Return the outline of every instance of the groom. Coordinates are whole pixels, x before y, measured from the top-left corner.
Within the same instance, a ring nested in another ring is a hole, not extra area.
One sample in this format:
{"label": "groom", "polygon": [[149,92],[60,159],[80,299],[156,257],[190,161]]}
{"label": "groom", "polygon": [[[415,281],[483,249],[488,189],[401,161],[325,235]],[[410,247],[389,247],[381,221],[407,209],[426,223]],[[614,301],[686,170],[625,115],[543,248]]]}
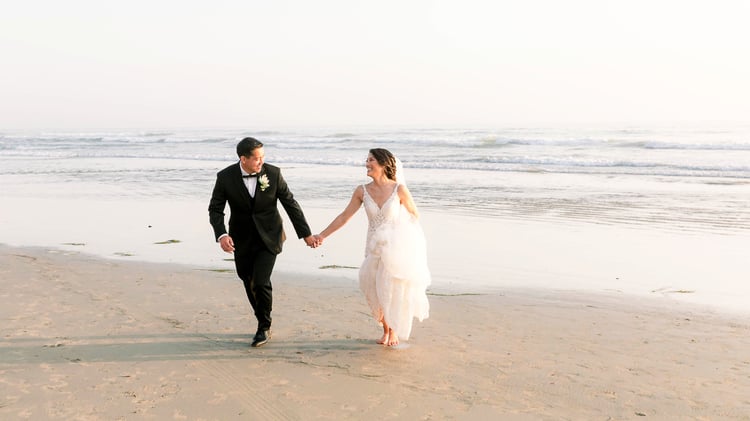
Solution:
{"label": "groom", "polygon": [[[264,151],[262,142],[248,136],[237,144],[238,162],[218,172],[208,210],[215,237],[224,252],[233,253],[237,275],[243,281],[245,290],[258,322],[257,331],[252,342],[253,347],[263,346],[269,339],[271,334],[272,287],[270,279],[277,255],[282,251],[282,243],[286,239],[276,201],[281,203],[290,219],[299,238],[303,238],[308,246],[316,248],[319,244],[312,235],[301,208],[290,191],[278,167],[264,163]],[[229,232],[225,231],[224,212],[227,201],[230,209]]]}

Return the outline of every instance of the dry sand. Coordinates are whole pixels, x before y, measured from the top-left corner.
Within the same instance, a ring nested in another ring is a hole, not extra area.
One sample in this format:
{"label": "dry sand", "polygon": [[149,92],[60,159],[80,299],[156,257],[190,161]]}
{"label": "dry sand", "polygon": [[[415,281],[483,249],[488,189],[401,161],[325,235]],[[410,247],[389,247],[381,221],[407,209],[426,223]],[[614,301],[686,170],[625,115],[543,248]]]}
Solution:
{"label": "dry sand", "polygon": [[69,251],[0,246],[0,334],[0,419],[55,419],[76,420],[162,419],[215,420],[240,419],[528,419],[533,420],[750,419],[750,319],[725,315],[683,303],[651,300],[619,294],[599,295],[572,292],[507,290],[496,294],[463,295],[459,292],[431,296],[431,318],[415,325],[411,339],[403,349],[388,349],[373,343],[380,333],[352,276],[321,276],[275,275],[273,338],[264,348],[249,348],[255,325],[241,286],[233,274],[185,266],[105,260]]}

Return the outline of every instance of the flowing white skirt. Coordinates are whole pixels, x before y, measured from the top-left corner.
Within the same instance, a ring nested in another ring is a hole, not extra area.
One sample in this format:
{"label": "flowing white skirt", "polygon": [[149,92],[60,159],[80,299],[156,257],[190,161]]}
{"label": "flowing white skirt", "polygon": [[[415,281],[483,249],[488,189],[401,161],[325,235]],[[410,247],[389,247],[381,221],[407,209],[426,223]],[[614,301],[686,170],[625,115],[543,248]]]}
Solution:
{"label": "flowing white skirt", "polygon": [[382,224],[377,230],[370,235],[366,250],[366,256],[359,272],[360,286],[375,318],[383,321],[401,338],[405,340],[409,338],[411,332],[413,319],[423,320],[429,316],[429,304],[426,294],[426,288],[431,284],[431,277],[427,264],[424,234],[419,223],[402,206],[399,217],[395,221]]}

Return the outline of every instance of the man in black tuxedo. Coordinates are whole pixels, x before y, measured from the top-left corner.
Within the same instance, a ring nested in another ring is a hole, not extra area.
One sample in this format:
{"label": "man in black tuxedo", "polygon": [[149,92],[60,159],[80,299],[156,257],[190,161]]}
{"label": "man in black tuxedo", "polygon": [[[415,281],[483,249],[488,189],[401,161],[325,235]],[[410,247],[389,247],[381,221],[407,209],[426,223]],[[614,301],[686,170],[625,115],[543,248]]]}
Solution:
{"label": "man in black tuxedo", "polygon": [[[264,151],[262,142],[250,137],[241,140],[237,146],[238,162],[218,172],[208,210],[215,237],[224,251],[233,254],[238,277],[243,281],[245,290],[258,322],[257,330],[251,346],[256,347],[266,344],[271,334],[272,286],[270,279],[277,255],[281,252],[285,236],[281,217],[277,205],[277,200],[281,203],[290,219],[299,238],[303,238],[308,246],[315,247],[319,245],[311,232],[302,210],[286,183],[278,167],[264,163]],[[230,208],[229,231],[226,232],[224,212],[227,202]]]}

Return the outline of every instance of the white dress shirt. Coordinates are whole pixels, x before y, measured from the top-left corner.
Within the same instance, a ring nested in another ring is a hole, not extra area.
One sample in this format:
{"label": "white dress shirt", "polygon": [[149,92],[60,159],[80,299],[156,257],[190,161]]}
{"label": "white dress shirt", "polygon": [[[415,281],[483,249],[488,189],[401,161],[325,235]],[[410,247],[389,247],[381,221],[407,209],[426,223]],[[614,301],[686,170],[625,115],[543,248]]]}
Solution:
{"label": "white dress shirt", "polygon": [[258,177],[244,177],[245,175],[249,175],[250,174],[240,167],[243,177],[243,181],[250,195],[250,196],[254,198],[256,187],[258,181]]}

